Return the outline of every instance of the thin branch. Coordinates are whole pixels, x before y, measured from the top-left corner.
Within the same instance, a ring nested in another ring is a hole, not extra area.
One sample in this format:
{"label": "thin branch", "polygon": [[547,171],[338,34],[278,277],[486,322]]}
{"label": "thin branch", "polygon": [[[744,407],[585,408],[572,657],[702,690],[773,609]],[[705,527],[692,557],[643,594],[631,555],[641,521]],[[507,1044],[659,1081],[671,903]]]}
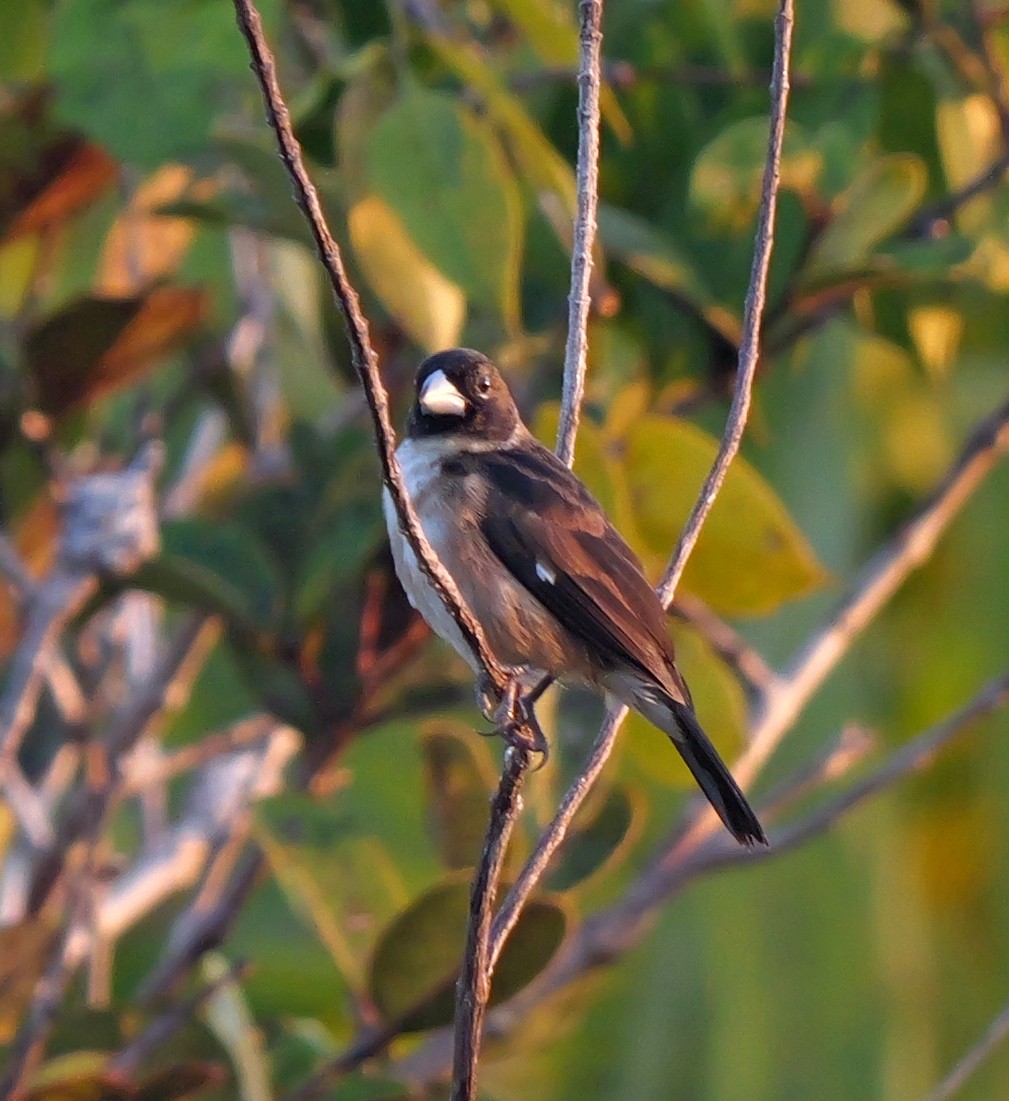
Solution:
{"label": "thin branch", "polygon": [[512,745],[506,752],[501,781],[491,809],[490,825],[472,889],[467,938],[461,970],[457,983],[454,1030],[454,1047],[452,1101],[471,1101],[476,1097],[477,1065],[494,964],[489,947],[492,913],[508,843],[521,806],[521,791],[529,766],[529,752]]}
{"label": "thin branch", "polygon": [[[578,105],[577,210],[573,234],[568,321],[562,401],[556,448],[557,455],[568,467],[572,464],[585,386],[593,247],[597,220],[602,30],[602,0],[579,0],[580,43],[578,73],[579,101]],[[469,1101],[476,1096],[477,1066],[493,970],[500,952],[491,949],[492,913],[507,844],[519,809],[519,796],[529,764],[529,753],[517,747],[510,747],[492,808],[484,847],[473,885],[466,942],[456,999],[452,1101]]]}
{"label": "thin branch", "polygon": [[[771,847],[752,850],[741,848],[716,835],[707,838],[704,845],[688,854],[674,867],[656,863],[640,875],[618,902],[588,918],[545,971],[517,997],[490,1014],[489,1022],[503,1030],[537,1005],[592,970],[609,963],[638,943],[649,927],[649,917],[659,907],[702,876],[740,864],[776,859],[828,830],[859,805],[912,774],[923,772],[973,723],[1009,705],[1009,672],[990,682],[957,711],[912,739],[865,777],[809,813],[773,833]],[[444,1033],[436,1036],[415,1053],[403,1059],[395,1070],[412,1082],[427,1083],[441,1078],[450,1057],[449,1036]],[[777,802],[780,807],[791,802],[787,792]],[[806,785],[806,772],[799,776],[799,785]]]}
{"label": "thin branch", "polygon": [[394,503],[400,526],[424,573],[433,586],[500,696],[506,688],[507,675],[488,648],[482,627],[465,604],[455,584],[426,539],[406,490],[395,454],[395,434],[390,422],[388,396],[380,376],[378,362],[356,291],[350,284],[339,248],[328,227],[316,188],[309,178],[278,81],[275,60],[264,36],[261,19],[253,0],[234,0],[239,26],[247,42],[255,72],[262,91],[268,121],[276,137],[280,153],[293,185],[296,199],[309,224],[319,257],[329,276],[334,295],[344,317],[355,370],[359,377],[370,408],[383,479]]}
{"label": "thin branch", "polygon": [[[774,217],[780,174],[780,161],[789,90],[789,67],[793,19],[793,0],[781,0],[775,23],[776,41],[771,96],[770,138],[762,188],[761,210],[758,219],[755,253],[745,305],[736,388],[721,446],[658,591],[667,607],[684,568],[740,444],[745,426],[759,352],[760,325],[773,240]],[[491,960],[496,961],[523,908],[564,839],[571,821],[609,757],[627,709],[622,707],[609,712],[597,738],[588,763],[564,797],[560,810],[540,837],[536,847],[498,913],[492,934]]]}
{"label": "thin branch", "polygon": [[774,239],[774,223],[780,179],[780,167],[789,92],[789,65],[794,17],[794,0],[781,0],[775,23],[776,42],[771,87],[771,112],[769,146],[763,176],[754,255],[744,310],[735,387],[726,427],[720,447],[658,589],[660,595],[667,607],[672,600],[685,567],[732,462],[739,450],[746,425],[753,384],[760,353],[760,331],[766,295],[767,280]]}
{"label": "thin branch", "polygon": [[948,1101],[956,1095],[982,1064],[990,1058],[994,1053],[1009,1037],[1009,1003],[994,1018],[977,1044],[968,1051],[941,1082],[927,1095],[925,1101]]}
{"label": "thin branch", "polygon": [[601,75],[600,71],[602,0],[579,0],[580,46],[578,73],[579,102],[578,107],[577,212],[574,226],[562,403],[556,448],[557,456],[570,467],[572,462],[584,391],[587,357],[587,327],[590,304],[590,283],[593,265],[592,251],[596,232],[598,197],[598,172]]}

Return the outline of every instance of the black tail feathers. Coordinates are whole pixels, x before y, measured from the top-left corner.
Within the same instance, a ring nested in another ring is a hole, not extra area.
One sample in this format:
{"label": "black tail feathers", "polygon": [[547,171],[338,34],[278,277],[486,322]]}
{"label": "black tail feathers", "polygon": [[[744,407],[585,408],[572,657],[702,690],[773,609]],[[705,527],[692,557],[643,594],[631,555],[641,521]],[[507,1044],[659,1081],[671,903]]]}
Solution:
{"label": "black tail feathers", "polygon": [[753,810],[689,707],[670,698],[668,705],[674,716],[680,737],[672,737],[673,742],[696,781],[726,827],[741,845],[751,846],[757,843],[768,845],[767,838]]}

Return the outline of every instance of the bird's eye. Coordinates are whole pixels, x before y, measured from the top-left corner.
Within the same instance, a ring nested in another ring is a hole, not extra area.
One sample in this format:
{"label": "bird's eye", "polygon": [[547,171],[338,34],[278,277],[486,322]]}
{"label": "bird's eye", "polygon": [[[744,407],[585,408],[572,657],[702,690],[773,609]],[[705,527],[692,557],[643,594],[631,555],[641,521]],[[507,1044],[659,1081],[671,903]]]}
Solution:
{"label": "bird's eye", "polygon": [[477,392],[481,397],[485,397],[490,394],[492,387],[492,383],[489,375],[481,375],[478,379],[476,385]]}

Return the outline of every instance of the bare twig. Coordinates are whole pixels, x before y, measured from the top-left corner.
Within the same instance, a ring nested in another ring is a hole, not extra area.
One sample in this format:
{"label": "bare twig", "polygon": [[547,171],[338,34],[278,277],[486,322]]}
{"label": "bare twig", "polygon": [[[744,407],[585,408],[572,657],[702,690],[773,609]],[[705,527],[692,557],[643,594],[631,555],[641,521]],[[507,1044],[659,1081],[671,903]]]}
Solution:
{"label": "bare twig", "polygon": [[1009,452],[1009,399],[977,426],[940,484],[902,529],[868,561],[822,629],[814,634],[784,670],[771,690],[766,693],[754,718],[751,745],[736,768],[746,781],[754,776],[812,696],[860,634],[913,570],[929,559],[939,539],[1001,456]]}
{"label": "bare twig", "polygon": [[580,48],[578,72],[579,102],[578,106],[577,209],[573,237],[567,337],[565,353],[563,394],[556,448],[557,457],[571,466],[584,391],[587,354],[587,327],[590,303],[590,282],[593,264],[592,253],[597,221],[600,99],[601,76],[600,71],[602,0],[579,0]]}
{"label": "bare twig", "polygon": [[492,911],[508,844],[521,804],[521,791],[529,765],[529,753],[516,745],[506,751],[502,778],[491,809],[490,825],[471,893],[471,908],[462,967],[457,983],[454,1047],[452,1101],[469,1101],[476,1096],[477,1065],[487,1004],[489,998],[493,965],[489,950]]}
{"label": "bare twig", "polygon": [[[793,0],[782,0],[775,23],[776,44],[771,93],[770,139],[762,186],[762,196],[750,286],[746,297],[735,394],[719,451],[657,592],[668,607],[687,561],[731,463],[739,449],[746,422],[759,350],[760,325],[773,238],[774,215],[780,174],[779,169],[789,90],[788,76],[793,18]],[[588,763],[567,792],[557,815],[545,830],[496,917],[492,939],[491,960],[496,960],[524,905],[544,873],[556,849],[562,844],[571,821],[606,763],[627,710],[622,707],[609,712],[595,743]]]}
{"label": "bare twig", "polygon": [[956,1095],[982,1064],[1009,1038],[1009,1004],[1007,1004],[993,1019],[977,1044],[968,1051],[946,1076],[927,1096],[925,1101],[948,1101]]}
{"label": "bare twig", "polygon": [[274,57],[265,39],[261,20],[253,0],[234,0],[239,26],[247,42],[255,72],[262,91],[268,121],[275,134],[280,152],[294,187],[295,197],[309,224],[319,256],[328,274],[336,300],[344,318],[355,369],[359,377],[370,409],[383,478],[394,503],[401,528],[424,573],[457,624],[465,641],[478,659],[499,695],[504,693],[508,677],[487,646],[482,627],[465,604],[455,584],[426,539],[406,490],[395,454],[395,435],[390,422],[388,399],[358,296],[349,281],[340,250],[328,227],[317,191],[308,175],[278,81]]}
{"label": "bare twig", "polygon": [[[503,1030],[540,1003],[595,968],[606,965],[638,943],[649,927],[649,918],[658,907],[704,875],[746,862],[776,859],[826,831],[856,807],[910,775],[924,771],[972,723],[1009,704],[1009,673],[985,685],[972,699],[948,717],[913,738],[868,775],[805,816],[774,832],[771,848],[755,850],[744,849],[715,834],[673,866],[654,865],[644,871],[616,903],[587,919],[537,980],[507,1004],[491,1013],[488,1027],[494,1024]],[[395,1070],[408,1080],[421,1083],[432,1082],[442,1077],[450,1057],[450,1038],[446,1032],[431,1038],[420,1050],[402,1060]],[[791,801],[787,794],[777,801],[780,806]],[[797,782],[805,785],[805,774]]]}
{"label": "bare twig", "polygon": [[[577,208],[573,236],[568,321],[562,401],[555,452],[566,465],[572,465],[585,384],[592,253],[597,221],[602,22],[603,0],[579,0],[580,43],[578,75],[579,99],[578,109]],[[477,1066],[493,970],[499,954],[489,947],[493,910],[506,845],[519,810],[519,795],[529,763],[529,753],[514,747],[508,751],[499,786],[493,802],[483,851],[474,879],[463,964],[457,984],[452,1101],[470,1101],[476,1094]]]}

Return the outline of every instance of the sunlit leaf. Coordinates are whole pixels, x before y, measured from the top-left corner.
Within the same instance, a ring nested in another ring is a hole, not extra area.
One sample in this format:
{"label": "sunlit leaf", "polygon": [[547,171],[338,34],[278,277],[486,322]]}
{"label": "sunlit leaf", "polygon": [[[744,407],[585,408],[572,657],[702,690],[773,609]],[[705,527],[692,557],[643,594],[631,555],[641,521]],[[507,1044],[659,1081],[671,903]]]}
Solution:
{"label": "sunlit leaf", "polygon": [[377,196],[370,196],[355,204],[348,213],[348,229],[357,260],[371,287],[394,319],[422,349],[431,352],[458,344],[466,314],[466,298],[460,286],[453,282],[421,252],[404,228],[403,223],[391,207]]}
{"label": "sunlit leaf", "polygon": [[[683,575],[682,588],[699,596],[714,609],[727,614],[766,614],[786,601],[802,597],[824,583],[825,574],[808,543],[772,489],[745,460],[737,459],[732,466]],[[676,419],[651,415],[638,419],[625,436],[626,471],[637,528],[655,560],[664,562],[677,540],[717,450],[716,442],[696,427]]]}
{"label": "sunlit leaf", "polygon": [[490,128],[452,97],[428,91],[408,81],[395,105],[380,118],[368,141],[368,178],[372,187],[402,221],[404,229],[426,257],[474,303],[498,313],[510,329],[518,323],[518,272],[522,241],[521,211],[515,181]]}
{"label": "sunlit leaf", "polygon": [[803,272],[805,283],[817,282],[832,274],[858,267],[870,258],[875,247],[892,235],[905,223],[920,203],[925,191],[927,180],[925,167],[919,159],[909,154],[892,154],[875,161],[864,170],[835,202],[836,213],[812,247]]}
{"label": "sunlit leaf", "polygon": [[[763,116],[739,120],[718,133],[704,148],[694,161],[689,190],[690,203],[715,227],[733,230],[743,229],[753,221],[759,204],[761,183],[767,156],[768,120]],[[791,122],[786,129],[781,164],[781,185],[804,194],[814,188],[821,169],[821,159],[798,126]]]}
{"label": "sunlit leaf", "polygon": [[[470,896],[468,875],[447,878],[418,897],[384,930],[371,963],[369,979],[370,995],[386,1021],[396,1021],[404,1031],[419,1031],[444,1025],[452,1019],[454,1004],[454,985],[463,950]],[[554,902],[536,898],[527,905],[500,958],[492,985],[491,1004],[506,1000],[531,981],[551,959],[564,937],[567,921],[564,911]]]}
{"label": "sunlit leaf", "polygon": [[1002,151],[1001,129],[997,107],[990,95],[980,92],[957,99],[944,99],[937,105],[935,118],[936,132],[942,164],[950,191],[955,191],[971,182],[993,163]]}

